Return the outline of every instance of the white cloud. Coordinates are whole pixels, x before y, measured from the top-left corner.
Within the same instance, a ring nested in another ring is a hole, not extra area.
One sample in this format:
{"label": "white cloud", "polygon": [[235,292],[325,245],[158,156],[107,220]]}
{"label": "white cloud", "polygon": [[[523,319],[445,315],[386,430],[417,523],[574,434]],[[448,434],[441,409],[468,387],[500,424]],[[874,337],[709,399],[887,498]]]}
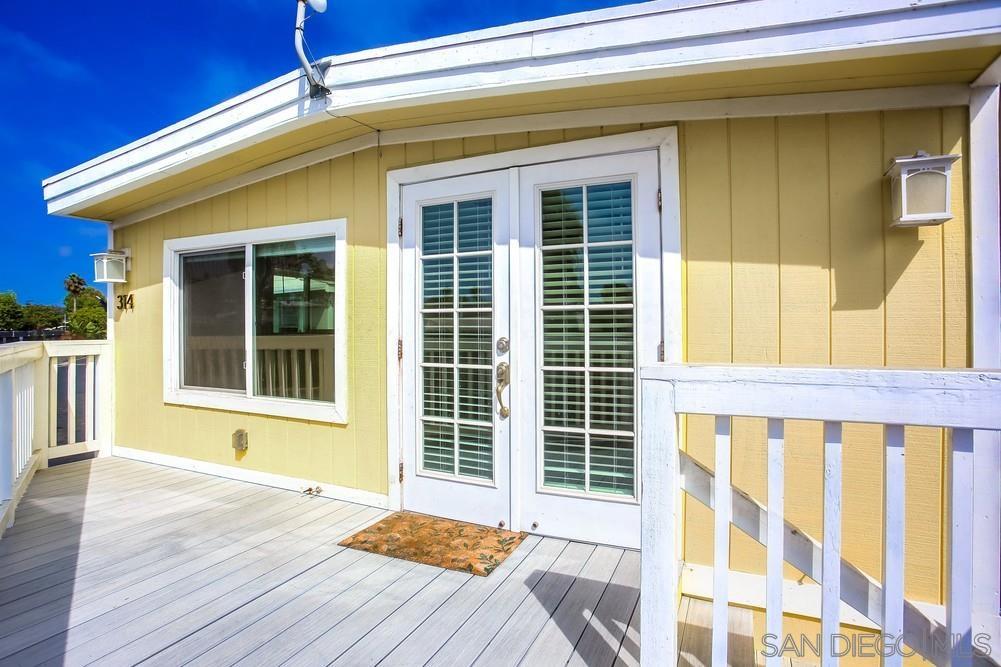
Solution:
{"label": "white cloud", "polygon": [[79,62],[63,57],[42,44],[22,33],[0,26],[0,73],[5,72],[7,76],[14,76],[29,68],[39,75],[65,80],[86,81],[94,79],[91,72]]}

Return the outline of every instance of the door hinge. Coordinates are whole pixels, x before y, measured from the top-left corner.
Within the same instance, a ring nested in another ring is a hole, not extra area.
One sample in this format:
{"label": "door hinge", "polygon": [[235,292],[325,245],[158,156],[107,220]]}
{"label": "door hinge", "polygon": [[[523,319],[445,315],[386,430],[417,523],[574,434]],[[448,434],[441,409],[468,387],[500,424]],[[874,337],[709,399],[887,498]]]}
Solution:
{"label": "door hinge", "polygon": [[657,189],[657,207],[659,212],[662,212],[662,193],[661,189]]}
{"label": "door hinge", "polygon": [[398,230],[397,228],[399,238],[402,238],[403,234],[403,219],[401,216],[398,220]]}
{"label": "door hinge", "polygon": [[399,482],[402,484],[404,480],[404,463],[401,461],[399,464]]}
{"label": "door hinge", "polygon": [[662,341],[658,344],[657,351],[657,359],[660,363],[665,361],[665,348],[664,341]]}
{"label": "door hinge", "polygon": [[402,361],[403,357],[403,342],[402,337],[398,339],[397,351],[398,361]]}
{"label": "door hinge", "polygon": [[247,277],[246,272],[247,271],[243,271],[241,275],[243,280],[246,280]]}

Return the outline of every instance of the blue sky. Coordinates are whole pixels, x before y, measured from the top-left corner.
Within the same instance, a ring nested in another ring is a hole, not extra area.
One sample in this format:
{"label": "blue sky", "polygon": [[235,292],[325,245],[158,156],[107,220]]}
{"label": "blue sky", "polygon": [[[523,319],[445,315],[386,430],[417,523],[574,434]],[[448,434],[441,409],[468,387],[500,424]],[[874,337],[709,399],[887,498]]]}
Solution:
{"label": "blue sky", "polygon": [[[59,303],[63,298],[62,279],[72,271],[92,280],[90,253],[105,249],[105,227],[100,224],[45,215],[40,180],[154,131],[297,67],[292,45],[295,2],[291,0],[167,0],[139,2],[88,2],[53,0],[43,3],[6,1],[0,15],[0,160],[0,232],[0,291],[14,290],[22,302]],[[506,0],[502,2],[439,0],[384,0],[375,14],[373,2],[330,0],[327,13],[310,21],[307,37],[314,54],[321,56],[626,3],[614,0]]]}

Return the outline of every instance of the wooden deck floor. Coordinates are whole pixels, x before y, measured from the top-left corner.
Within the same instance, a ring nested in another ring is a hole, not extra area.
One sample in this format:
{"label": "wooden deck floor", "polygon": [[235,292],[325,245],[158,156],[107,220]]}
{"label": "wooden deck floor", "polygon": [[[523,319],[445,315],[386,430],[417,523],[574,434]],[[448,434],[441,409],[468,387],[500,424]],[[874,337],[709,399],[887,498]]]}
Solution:
{"label": "wooden deck floor", "polygon": [[[200,665],[421,665],[638,665],[638,552],[532,536],[489,577],[483,578],[338,547],[339,539],[386,514],[377,509],[111,457],[39,471],[17,512],[16,522],[0,542],[0,660],[3,664]],[[680,664],[708,665],[707,603],[684,601]],[[750,612],[731,611],[731,645],[735,664],[754,664]]]}

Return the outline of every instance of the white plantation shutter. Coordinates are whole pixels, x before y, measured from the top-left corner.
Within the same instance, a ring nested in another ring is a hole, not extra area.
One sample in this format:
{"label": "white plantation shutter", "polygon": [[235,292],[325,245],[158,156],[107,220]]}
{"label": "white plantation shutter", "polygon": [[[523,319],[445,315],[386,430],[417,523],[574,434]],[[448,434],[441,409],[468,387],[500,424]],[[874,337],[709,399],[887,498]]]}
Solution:
{"label": "white plantation shutter", "polygon": [[547,487],[627,496],[635,494],[635,450],[634,427],[635,403],[632,214],[632,182],[620,182],[554,189],[541,192],[542,282],[542,333],[543,485]]}
{"label": "white plantation shutter", "polygon": [[478,199],[425,206],[421,207],[422,341],[422,449],[421,464],[424,470],[481,479],[492,479],[493,475],[493,313],[492,199]]}

